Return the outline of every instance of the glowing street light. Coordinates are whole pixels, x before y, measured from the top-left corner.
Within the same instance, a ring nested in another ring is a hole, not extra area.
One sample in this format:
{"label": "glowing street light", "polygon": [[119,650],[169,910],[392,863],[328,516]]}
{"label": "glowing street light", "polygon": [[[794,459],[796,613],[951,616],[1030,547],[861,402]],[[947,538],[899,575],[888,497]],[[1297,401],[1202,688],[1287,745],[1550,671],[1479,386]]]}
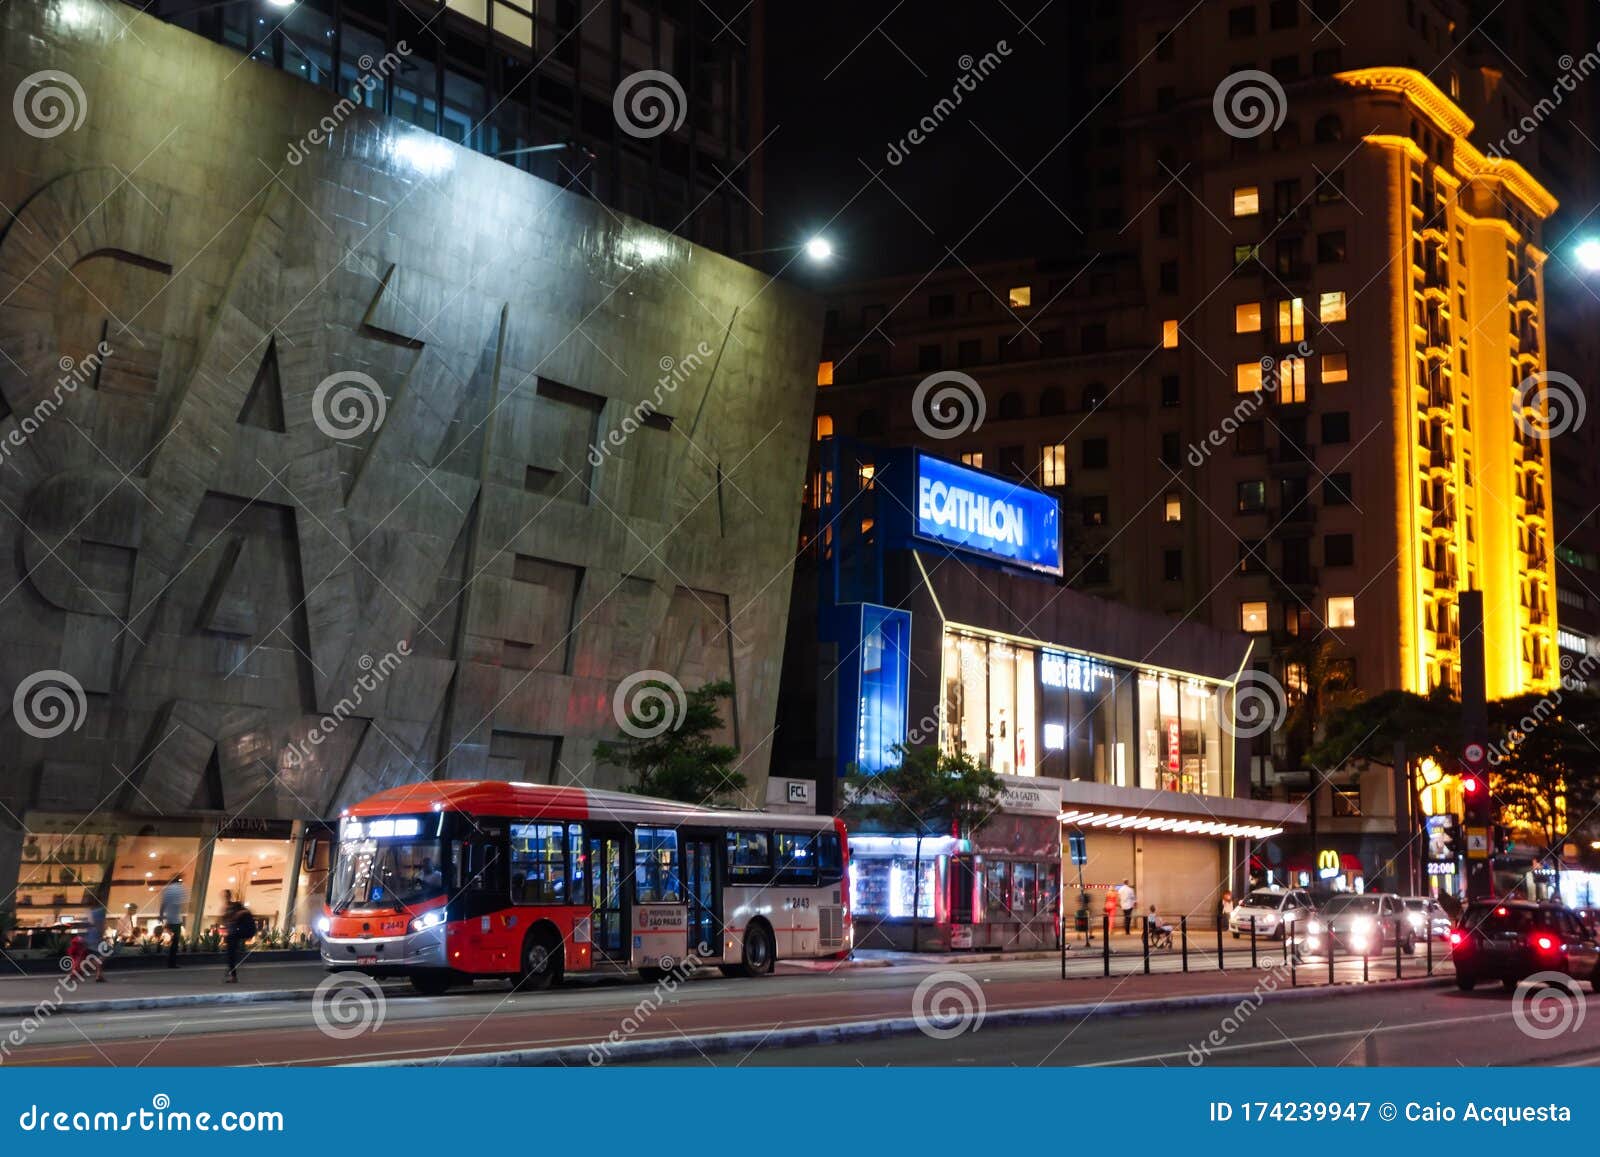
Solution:
{"label": "glowing street light", "polygon": [[1584,271],[1593,273],[1600,272],[1600,238],[1590,238],[1582,241],[1574,248],[1574,255],[1578,264]]}
{"label": "glowing street light", "polygon": [[[807,257],[814,262],[820,263],[828,261],[833,255],[833,248],[831,243],[825,238],[819,236],[812,238],[806,242],[804,247]],[[1595,242],[1596,249],[1600,251],[1600,242]],[[1600,259],[1599,253],[1596,259]]]}

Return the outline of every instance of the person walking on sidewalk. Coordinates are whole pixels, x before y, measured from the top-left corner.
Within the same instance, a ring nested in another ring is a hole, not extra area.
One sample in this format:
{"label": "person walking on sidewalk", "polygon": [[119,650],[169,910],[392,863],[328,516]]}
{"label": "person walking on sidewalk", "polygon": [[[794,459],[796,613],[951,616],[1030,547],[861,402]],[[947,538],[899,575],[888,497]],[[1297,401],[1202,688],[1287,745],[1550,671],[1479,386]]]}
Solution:
{"label": "person walking on sidewalk", "polygon": [[1108,942],[1116,921],[1119,898],[1118,890],[1114,887],[1109,887],[1106,892],[1104,903],[1104,914],[1106,918],[1106,933]]}
{"label": "person walking on sidewalk", "polygon": [[1118,905],[1123,914],[1124,930],[1125,935],[1131,935],[1131,922],[1134,917],[1136,901],[1136,891],[1126,878],[1116,889]]}
{"label": "person walking on sidewalk", "polygon": [[227,956],[227,970],[224,983],[238,983],[238,967],[241,962],[245,943],[255,935],[257,931],[254,916],[245,905],[234,899],[231,890],[224,893],[225,907],[223,926]]}
{"label": "person walking on sidewalk", "polygon": [[180,875],[172,878],[162,892],[160,903],[160,917],[169,937],[167,968],[177,968],[181,939],[184,911],[188,903],[189,894]]}

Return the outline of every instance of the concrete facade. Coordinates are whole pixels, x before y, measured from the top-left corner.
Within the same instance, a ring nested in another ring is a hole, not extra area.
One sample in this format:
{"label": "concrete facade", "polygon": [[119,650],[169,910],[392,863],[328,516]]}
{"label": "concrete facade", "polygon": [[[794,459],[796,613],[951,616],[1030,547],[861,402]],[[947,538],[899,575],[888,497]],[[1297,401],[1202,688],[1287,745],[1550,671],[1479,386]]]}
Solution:
{"label": "concrete facade", "polygon": [[[48,0],[0,7],[0,89],[17,110],[0,127],[0,549],[0,692],[16,707],[0,716],[0,885],[9,893],[30,812],[93,818],[92,830],[145,831],[176,820],[319,819],[372,792],[412,779],[482,777],[618,786],[618,771],[591,765],[594,740],[618,734],[612,702],[620,681],[639,670],[664,670],[688,688],[723,677],[737,688],[726,713],[756,800],[764,791],[821,321],[812,300],[747,268],[435,136],[333,102],[333,96],[122,5],[94,0]],[[64,93],[67,122],[48,122],[41,85]]]}

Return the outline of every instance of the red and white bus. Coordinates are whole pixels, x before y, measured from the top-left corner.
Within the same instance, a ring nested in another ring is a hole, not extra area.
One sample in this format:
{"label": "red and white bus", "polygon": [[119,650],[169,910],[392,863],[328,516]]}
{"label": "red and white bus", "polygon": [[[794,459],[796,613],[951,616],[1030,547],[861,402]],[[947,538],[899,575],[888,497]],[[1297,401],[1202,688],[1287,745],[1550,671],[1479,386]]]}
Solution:
{"label": "red and white bus", "polygon": [[419,991],[436,993],[478,977],[511,977],[526,987],[546,987],[568,972],[635,969],[650,978],[688,961],[717,964],[726,975],[767,975],[777,959],[843,957],[851,950],[852,932],[846,879],[848,848],[843,822],[827,817],[718,810],[618,792],[495,781],[432,781],[384,791],[344,811],[324,913],[318,922],[322,956],[329,969],[408,977]]}

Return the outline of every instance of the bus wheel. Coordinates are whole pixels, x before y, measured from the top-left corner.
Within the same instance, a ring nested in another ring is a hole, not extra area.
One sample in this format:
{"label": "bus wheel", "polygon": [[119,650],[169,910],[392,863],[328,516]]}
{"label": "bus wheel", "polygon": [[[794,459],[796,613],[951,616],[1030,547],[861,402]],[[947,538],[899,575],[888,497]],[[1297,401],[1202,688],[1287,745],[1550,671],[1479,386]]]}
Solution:
{"label": "bus wheel", "polygon": [[559,979],[562,969],[561,946],[558,938],[547,929],[533,929],[523,945],[522,966],[516,988],[524,990],[546,990]]}
{"label": "bus wheel", "polygon": [[431,996],[443,995],[451,986],[454,978],[448,973],[430,973],[413,974],[410,978],[411,987],[419,994]]}
{"label": "bus wheel", "polygon": [[771,932],[764,923],[752,923],[745,929],[743,953],[742,974],[747,977],[759,977],[772,973],[775,962],[775,950]]}

